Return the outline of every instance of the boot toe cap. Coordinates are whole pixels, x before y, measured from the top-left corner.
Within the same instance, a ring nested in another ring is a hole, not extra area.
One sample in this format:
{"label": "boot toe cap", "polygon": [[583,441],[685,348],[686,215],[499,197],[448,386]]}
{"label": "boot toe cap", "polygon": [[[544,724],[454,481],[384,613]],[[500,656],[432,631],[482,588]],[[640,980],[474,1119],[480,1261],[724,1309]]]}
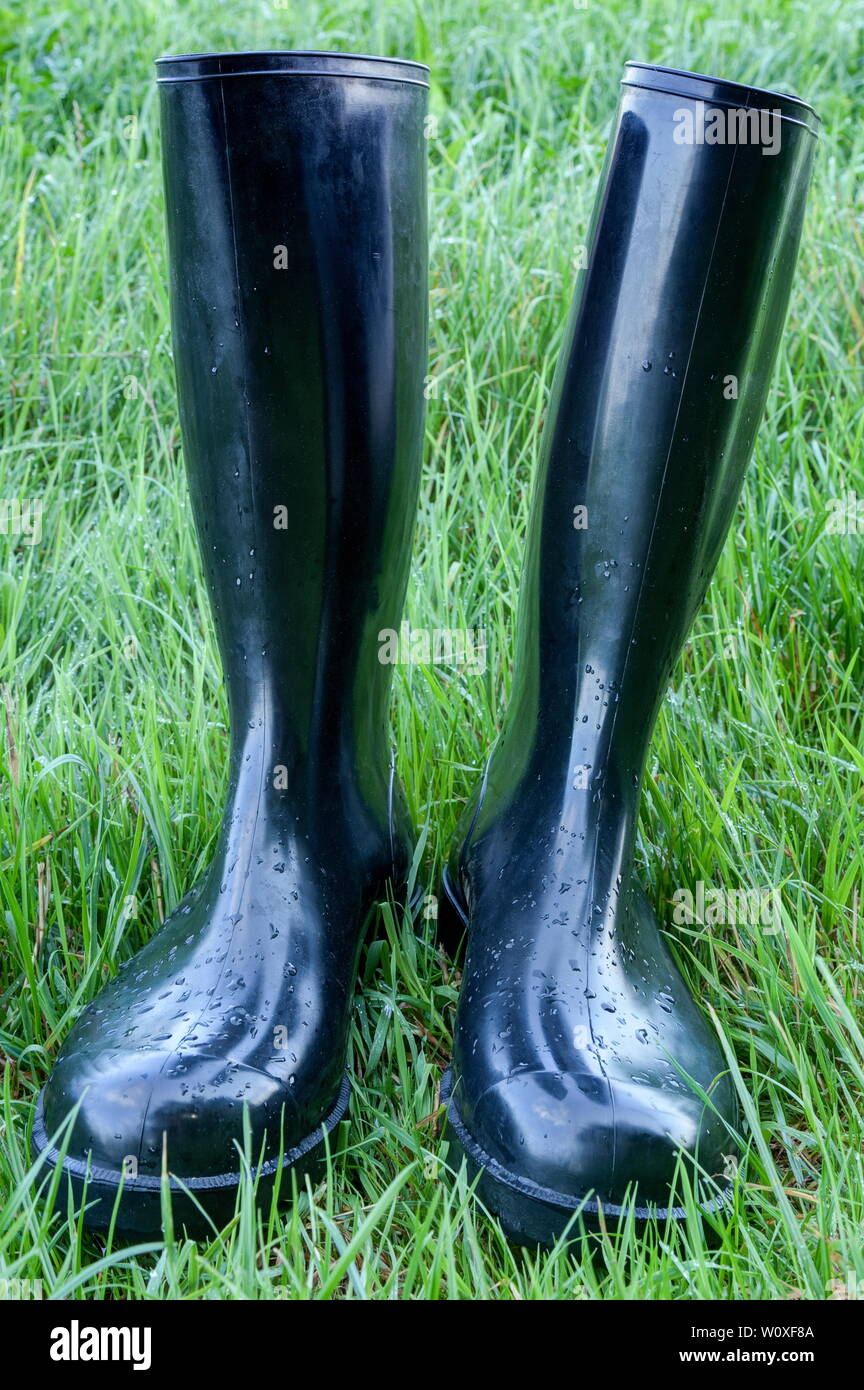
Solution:
{"label": "boot toe cap", "polygon": [[602,1202],[619,1205],[635,1190],[638,1203],[667,1207],[681,1157],[722,1184],[725,1165],[723,1151],[735,1147],[722,1118],[726,1097],[718,1115],[694,1092],[612,1080],[592,1075],[537,1071],[518,1074],[489,1086],[470,1108],[457,1090],[456,1103],[472,1136],[481,1149],[513,1175],[543,1189],[574,1199],[591,1194]]}
{"label": "boot toe cap", "polygon": [[85,1058],[75,1054],[60,1058],[44,1091],[43,1114],[47,1141],[52,1142],[69,1114],[77,1108],[68,1138],[67,1158],[128,1177],[160,1177],[165,1156],[169,1173],[181,1179],[235,1173],[240,1167],[238,1143],[242,1146],[244,1103],[249,1109],[253,1157],[257,1161],[266,1134],[266,1156],[290,1149],[305,1137],[301,1130],[306,1122],[282,1080],[256,1068],[209,1057],[186,1058],[175,1053],[142,1052]]}

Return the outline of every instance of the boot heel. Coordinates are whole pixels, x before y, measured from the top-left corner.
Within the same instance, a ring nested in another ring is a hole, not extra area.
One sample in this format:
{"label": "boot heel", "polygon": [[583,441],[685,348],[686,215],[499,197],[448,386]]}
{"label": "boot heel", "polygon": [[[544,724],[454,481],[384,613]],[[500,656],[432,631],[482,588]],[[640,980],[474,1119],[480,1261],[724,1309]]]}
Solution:
{"label": "boot heel", "polygon": [[439,944],[453,961],[461,955],[466,941],[469,924],[467,907],[446,866],[442,874],[441,885],[437,903],[436,935]]}

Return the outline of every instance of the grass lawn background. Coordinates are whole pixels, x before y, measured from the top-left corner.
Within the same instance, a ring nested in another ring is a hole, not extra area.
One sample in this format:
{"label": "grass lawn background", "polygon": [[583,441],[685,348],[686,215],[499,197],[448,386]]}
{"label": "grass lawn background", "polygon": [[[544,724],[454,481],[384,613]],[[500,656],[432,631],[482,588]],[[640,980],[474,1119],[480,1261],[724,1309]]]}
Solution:
{"label": "grass lawn background", "polygon": [[[1,497],[43,499],[41,544],[0,534],[0,1277],[42,1281],[44,1297],[271,1298],[818,1298],[860,1295],[864,1279],[862,698],[863,538],[826,530],[832,499],[864,491],[862,460],[862,4],[843,0],[715,5],[658,0],[544,4],[505,0],[317,4],[34,1],[0,13]],[[791,312],[769,405],[732,533],[658,722],[643,802],[639,853],[643,877],[692,988],[715,1013],[747,1114],[747,1151],[732,1213],[710,1245],[696,1217],[679,1232],[622,1230],[596,1256],[512,1252],[464,1183],[448,1174],[435,1117],[438,1081],[447,1058],[459,976],[437,950],[431,918],[416,925],[387,909],[363,964],[352,1039],[355,1096],[329,1181],[290,1209],[257,1221],[247,1192],[237,1221],[209,1245],[170,1239],[140,1251],[46,1215],[27,1189],[28,1139],[35,1097],[78,1010],[146,939],[206,865],[217,832],[225,777],[226,709],[184,483],[170,351],[154,56],[168,52],[260,47],[319,47],[415,57],[432,65],[430,353],[426,456],[406,618],[416,627],[485,628],[488,666],[483,676],[439,666],[398,669],[392,709],[400,770],[423,841],[422,877],[432,886],[461,806],[499,724],[510,684],[515,610],[532,474],[554,364],[626,58],[652,60],[800,93],[825,120]],[[727,888],[782,887],[783,932],[671,927],[671,895],[699,880]]]}

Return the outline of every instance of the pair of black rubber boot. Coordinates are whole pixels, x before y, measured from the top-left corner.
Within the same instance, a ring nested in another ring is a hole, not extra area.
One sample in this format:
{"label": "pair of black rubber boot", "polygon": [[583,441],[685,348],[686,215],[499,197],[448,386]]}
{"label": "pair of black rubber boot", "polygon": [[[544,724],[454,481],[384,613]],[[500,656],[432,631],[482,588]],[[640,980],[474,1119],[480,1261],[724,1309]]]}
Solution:
{"label": "pair of black rubber boot", "polygon": [[[176,1222],[194,1232],[233,1214],[246,1118],[260,1194],[315,1165],[348,1107],[347,1038],[363,930],[389,886],[405,884],[411,838],[388,746],[389,665],[379,660],[381,631],[399,626],[407,579],[422,450],[427,303],[425,67],[405,61],[319,53],[245,53],[159,60],[176,374],[189,485],[229,695],[232,734],[228,806],[211,870],[75,1024],[38,1104],[33,1145],[86,1196],[93,1225],[116,1218],[125,1230],[159,1230],[163,1171],[168,1174]],[[502,732],[468,810],[444,883],[440,910],[468,934],[451,1069],[444,1078],[452,1161],[465,1156],[483,1198],[517,1240],[553,1242],[580,1211],[589,1227],[635,1205],[637,1218],[677,1216],[682,1171],[706,1208],[722,1202],[737,1113],[722,1053],[686,990],[631,866],[641,777],[657,708],[724,541],[766,396],[792,279],[818,119],[798,98],[634,62],[624,72],[621,99],[543,437],[523,580],[513,694]]]}

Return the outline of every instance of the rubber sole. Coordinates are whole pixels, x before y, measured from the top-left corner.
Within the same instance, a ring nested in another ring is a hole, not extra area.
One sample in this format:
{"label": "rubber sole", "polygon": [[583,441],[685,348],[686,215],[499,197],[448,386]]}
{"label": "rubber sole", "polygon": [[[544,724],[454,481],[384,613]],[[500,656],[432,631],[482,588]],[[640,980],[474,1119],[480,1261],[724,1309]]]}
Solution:
{"label": "rubber sole", "polygon": [[454,961],[463,950],[468,930],[468,918],[467,909],[458,890],[454,884],[446,866],[442,871],[441,888],[438,899],[438,913],[436,923],[436,934],[439,942]]}
{"label": "rubber sole", "polygon": [[[45,1156],[43,1169],[60,1167],[62,1175],[54,1208],[64,1211],[70,1184],[77,1208],[85,1205],[84,1225],[101,1230],[110,1224],[117,1203],[116,1229],[141,1235],[159,1235],[162,1230],[162,1179],[152,1176],[133,1177],[62,1154],[52,1146],[44,1124],[43,1091],[37,1102],[31,1144],[34,1157]],[[213,1226],[220,1230],[233,1216],[242,1175],[239,1171],[210,1176],[178,1178],[169,1174],[168,1181],[175,1230],[183,1229],[193,1238],[213,1234]],[[257,1203],[268,1202],[279,1179],[280,1200],[292,1197],[292,1174],[302,1190],[304,1177],[323,1168],[328,1138],[347,1115],[350,1098],[350,1082],[347,1074],[343,1077],[337,1102],[323,1122],[296,1146],[254,1168]]]}

